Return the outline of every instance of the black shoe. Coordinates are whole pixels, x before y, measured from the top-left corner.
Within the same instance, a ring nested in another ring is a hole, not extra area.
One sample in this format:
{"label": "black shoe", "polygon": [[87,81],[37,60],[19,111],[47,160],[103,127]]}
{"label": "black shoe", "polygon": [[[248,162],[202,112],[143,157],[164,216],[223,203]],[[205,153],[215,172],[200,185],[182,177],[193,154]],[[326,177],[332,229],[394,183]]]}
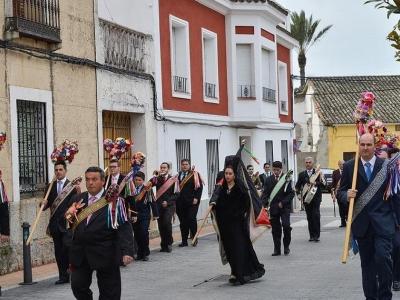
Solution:
{"label": "black shoe", "polygon": [[171,253],[172,251],[172,247],[173,246],[169,245],[166,250],[167,253]]}
{"label": "black shoe", "polygon": [[393,284],[393,291],[400,291],[400,282],[398,281],[394,281]]}
{"label": "black shoe", "polygon": [[229,280],[228,279],[229,283],[234,284],[235,284],[237,280],[236,278],[237,277],[231,274]]}
{"label": "black shoe", "polygon": [[275,251],[274,251],[271,256],[280,256],[281,254],[281,252]]}
{"label": "black shoe", "polygon": [[291,250],[287,247],[285,247],[284,251],[284,255],[289,255],[290,251]]}
{"label": "black shoe", "polygon": [[187,247],[188,245],[188,243],[187,242],[183,242],[178,245],[180,247]]}
{"label": "black shoe", "polygon": [[142,259],[142,261],[149,261],[149,257],[148,256],[144,256]]}
{"label": "black shoe", "polygon": [[314,237],[314,242],[319,242],[320,240],[320,239],[316,237],[315,239]]}
{"label": "black shoe", "polygon": [[60,279],[55,282],[56,285],[69,283],[70,282],[69,279]]}
{"label": "black shoe", "polygon": [[143,256],[139,255],[137,255],[135,259],[135,260],[139,261],[137,260],[142,260],[143,258]]}
{"label": "black shoe", "polygon": [[311,242],[315,241],[314,240],[314,237],[310,237],[308,241]]}
{"label": "black shoe", "polygon": [[159,252],[167,252],[169,251],[165,248],[161,248]]}

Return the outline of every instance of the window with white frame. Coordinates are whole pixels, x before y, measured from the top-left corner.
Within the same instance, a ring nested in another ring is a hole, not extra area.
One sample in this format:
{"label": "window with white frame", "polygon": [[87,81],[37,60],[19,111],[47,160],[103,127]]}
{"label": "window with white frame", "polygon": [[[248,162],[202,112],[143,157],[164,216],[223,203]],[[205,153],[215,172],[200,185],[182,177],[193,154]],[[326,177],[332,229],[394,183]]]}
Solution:
{"label": "window with white frame", "polygon": [[274,87],[275,83],[273,72],[274,66],[273,61],[274,53],[268,49],[262,48],[262,69],[261,67],[262,73],[262,99],[267,102],[274,103],[276,103],[276,92]]}
{"label": "window with white frame", "polygon": [[218,140],[216,139],[207,139],[206,141],[207,159],[207,168],[208,190],[208,195],[211,196],[215,186],[215,182],[219,171],[219,153]]}
{"label": "window with white frame", "polygon": [[177,167],[177,171],[180,171],[180,166],[182,158],[183,159],[188,159],[190,162],[191,158],[190,141],[189,139],[176,139],[175,141],[176,149]]}
{"label": "window with white frame", "polygon": [[177,97],[186,98],[190,98],[191,89],[190,82],[190,59],[189,36],[189,23],[173,16],[170,16],[170,24],[171,58],[171,67],[172,75],[171,73],[172,92],[173,96]]}
{"label": "window with white frame", "polygon": [[280,107],[280,112],[284,114],[288,114],[288,82],[287,67],[286,63],[279,61],[278,64],[278,91]]}
{"label": "window with white frame", "polygon": [[217,38],[217,34],[203,28],[202,31],[203,62],[203,72],[204,94],[204,101],[209,102],[218,102],[219,97],[218,78],[218,53]]}
{"label": "window with white frame", "polygon": [[236,55],[237,77],[237,99],[255,99],[254,71],[254,67],[253,44],[236,44]]}

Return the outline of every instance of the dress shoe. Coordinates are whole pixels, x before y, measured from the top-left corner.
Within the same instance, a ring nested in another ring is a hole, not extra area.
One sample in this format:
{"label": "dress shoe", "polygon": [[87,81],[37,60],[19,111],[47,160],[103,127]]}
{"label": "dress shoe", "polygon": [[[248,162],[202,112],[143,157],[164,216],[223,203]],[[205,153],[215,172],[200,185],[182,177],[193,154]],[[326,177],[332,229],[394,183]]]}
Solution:
{"label": "dress shoe", "polygon": [[393,291],[400,291],[400,282],[398,281],[394,281],[393,284]]}
{"label": "dress shoe", "polygon": [[165,248],[161,248],[159,252],[167,252],[167,249]]}
{"label": "dress shoe", "polygon": [[313,236],[312,238],[311,236],[308,241],[311,242],[315,241],[314,240]]}
{"label": "dress shoe", "polygon": [[180,247],[187,247],[188,245],[188,243],[187,242],[183,242],[178,245]]}
{"label": "dress shoe", "polygon": [[143,256],[139,255],[137,255],[135,259],[136,260],[138,261],[143,259]]}
{"label": "dress shoe", "polygon": [[289,255],[290,251],[290,250],[287,246],[284,250],[284,255]]}
{"label": "dress shoe", "polygon": [[272,256],[280,256],[281,254],[281,252],[274,251],[276,252],[272,253],[271,257]]}
{"label": "dress shoe", "polygon": [[172,251],[172,247],[173,246],[169,245],[166,250],[166,252],[171,253]]}
{"label": "dress shoe", "polygon": [[142,261],[149,261],[149,257],[148,256],[144,256],[142,259]]}
{"label": "dress shoe", "polygon": [[229,280],[228,279],[229,283],[234,284],[235,284],[237,280],[236,277],[237,276],[235,276],[232,274],[231,273]]}
{"label": "dress shoe", "polygon": [[319,242],[320,240],[320,239],[316,237],[315,239],[314,237],[314,242]]}
{"label": "dress shoe", "polygon": [[56,285],[69,283],[70,281],[67,279],[60,279],[55,282]]}

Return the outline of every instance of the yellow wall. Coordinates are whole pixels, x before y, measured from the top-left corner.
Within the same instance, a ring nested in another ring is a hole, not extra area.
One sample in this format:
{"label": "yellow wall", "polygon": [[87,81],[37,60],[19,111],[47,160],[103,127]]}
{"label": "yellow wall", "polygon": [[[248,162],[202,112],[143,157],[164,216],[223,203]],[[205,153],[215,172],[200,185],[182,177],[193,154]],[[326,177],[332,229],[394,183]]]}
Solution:
{"label": "yellow wall", "polygon": [[[355,125],[339,125],[341,126],[329,127],[328,130],[328,156],[329,154],[328,163],[330,168],[336,169],[338,160],[343,159],[343,152],[355,152],[357,148],[356,143],[356,132]],[[395,132],[395,125],[387,125],[388,130],[391,132]],[[396,133],[400,134],[400,132]]]}

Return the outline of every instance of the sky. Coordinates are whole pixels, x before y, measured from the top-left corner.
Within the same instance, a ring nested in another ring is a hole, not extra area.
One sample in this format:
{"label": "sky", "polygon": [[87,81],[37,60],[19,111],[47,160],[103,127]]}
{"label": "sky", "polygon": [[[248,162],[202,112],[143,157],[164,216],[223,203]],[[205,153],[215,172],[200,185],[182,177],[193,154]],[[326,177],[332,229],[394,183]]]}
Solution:
{"label": "sky", "polygon": [[[400,75],[400,63],[394,59],[395,50],[385,38],[399,18],[398,15],[392,15],[388,21],[385,9],[375,9],[373,4],[364,5],[365,0],[277,0],[277,2],[289,10],[299,12],[303,9],[308,17],[311,13],[314,19],[321,19],[320,28],[332,24],[333,26],[320,41],[315,44],[307,53],[306,76],[335,76],[358,75]],[[299,75],[297,60],[297,51],[294,55],[294,67],[293,74]]]}

